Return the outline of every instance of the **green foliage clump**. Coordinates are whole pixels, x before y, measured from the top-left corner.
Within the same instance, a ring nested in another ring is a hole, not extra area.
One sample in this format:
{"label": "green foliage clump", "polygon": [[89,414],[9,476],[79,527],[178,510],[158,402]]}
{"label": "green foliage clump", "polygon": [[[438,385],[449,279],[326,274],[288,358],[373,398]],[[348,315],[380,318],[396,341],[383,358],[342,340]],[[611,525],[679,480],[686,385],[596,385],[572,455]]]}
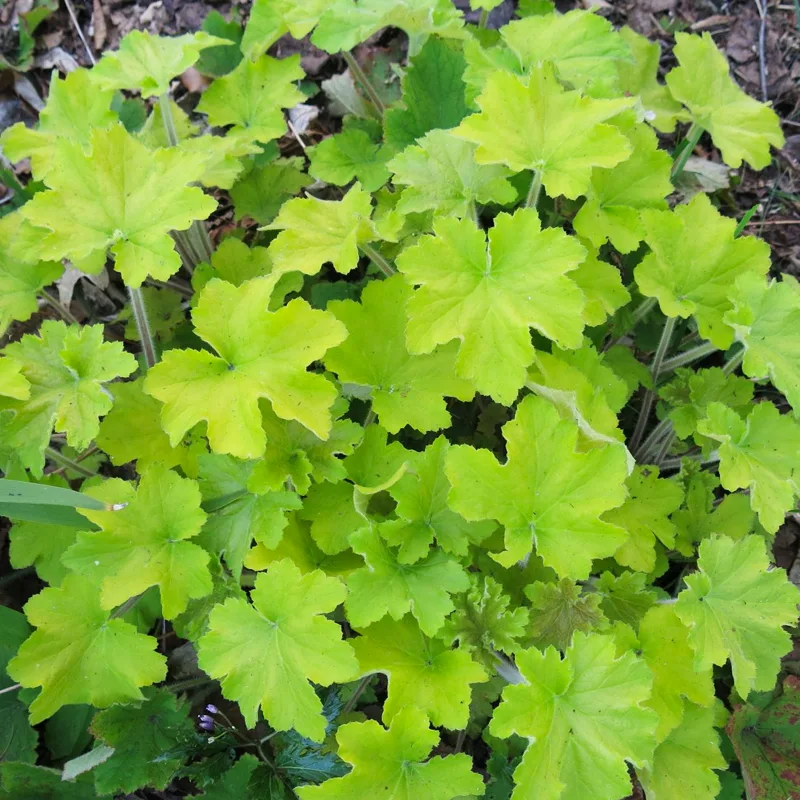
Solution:
{"label": "green foliage clump", "polygon": [[[89,798],[192,783],[204,798],[618,800],[632,794],[632,774],[651,800],[739,797],[742,772],[749,798],[778,798],[760,787],[798,751],[796,678],[775,695],[800,595],[771,560],[772,539],[800,495],[800,292],[794,278],[769,278],[770,251],[701,193],[680,204],[671,195],[689,154],[704,135],[730,167],[764,168],[783,141],[777,115],[739,89],[709,35],[676,34],[675,67],[659,80],[659,46],[588,11],[555,12],[549,3],[527,2],[499,33],[469,24],[448,0],[255,0],[247,28],[212,11],[201,33],[168,39],[134,31],[92,68],[54,79],[37,128],[11,127],[0,139],[9,160],[29,159],[37,186],[0,223],[0,333],[12,336],[0,357],[0,510],[12,520],[10,562],[46,583],[18,612],[0,608],[1,798]],[[285,33],[344,56],[349,72],[325,83],[343,126],[325,139],[287,124],[285,111],[317,95],[297,56],[274,58],[265,51]],[[91,276],[108,269],[130,302],[116,318],[82,325],[47,293],[66,319],[20,330],[67,265]],[[387,26],[408,38],[408,60],[395,66],[393,95],[349,51]],[[211,83],[189,112],[169,98],[171,80],[195,64]],[[228,209],[227,234],[214,244],[204,222]],[[121,92],[140,93],[148,117],[135,124]],[[779,796],[796,796],[798,775],[785,767]],[[665,136],[690,125],[673,154]],[[474,0],[484,19],[496,0]]]}

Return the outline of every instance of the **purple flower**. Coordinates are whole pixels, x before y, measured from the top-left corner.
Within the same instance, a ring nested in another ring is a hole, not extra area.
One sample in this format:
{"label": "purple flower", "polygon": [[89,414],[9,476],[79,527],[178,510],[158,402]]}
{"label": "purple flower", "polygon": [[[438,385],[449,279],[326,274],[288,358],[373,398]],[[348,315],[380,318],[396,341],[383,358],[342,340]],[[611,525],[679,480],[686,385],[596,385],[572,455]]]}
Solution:
{"label": "purple flower", "polygon": [[202,730],[209,731],[214,731],[214,719],[207,715],[203,714],[198,717],[199,721],[199,726]]}
{"label": "purple flower", "polygon": [[219,713],[219,710],[216,706],[212,704],[208,704],[205,709],[208,714],[213,715]]}

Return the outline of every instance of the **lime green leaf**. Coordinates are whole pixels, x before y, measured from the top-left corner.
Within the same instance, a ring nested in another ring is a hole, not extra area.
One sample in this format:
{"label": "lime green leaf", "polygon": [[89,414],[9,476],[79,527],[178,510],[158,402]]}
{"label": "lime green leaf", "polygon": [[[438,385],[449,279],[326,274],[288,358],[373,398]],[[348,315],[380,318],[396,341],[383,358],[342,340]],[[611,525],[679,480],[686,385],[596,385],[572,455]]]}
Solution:
{"label": "lime green leaf", "polygon": [[[363,559],[349,550],[330,555],[319,548],[309,532],[309,524],[299,519],[298,514],[289,514],[289,521],[282,540],[276,548],[269,550],[262,544],[257,544],[250,552],[245,561],[245,566],[256,571],[267,569],[271,565],[283,559],[290,559],[304,576],[318,569],[330,576],[343,576],[364,565]],[[363,526],[363,517],[359,518]]]}
{"label": "lime green leaf", "polygon": [[720,464],[719,472],[723,487],[729,491],[746,488],[750,490],[750,501],[752,509],[757,512],[761,523],[770,533],[776,532],[784,520],[785,513],[794,508],[794,499],[800,492],[796,477],[796,457],[800,447],[800,424],[788,415],[781,415],[777,408],[770,403],[758,403],[744,422],[736,412],[718,403],[711,403],[707,409],[707,418],[698,424],[699,432],[721,443],[719,448]]}
{"label": "lime green leaf", "polygon": [[195,333],[216,350],[219,356],[206,351],[172,350],[147,375],[145,391],[165,403],[161,421],[174,447],[197,422],[207,420],[210,446],[216,452],[243,458],[254,458],[264,453],[266,444],[258,403],[259,398],[268,398],[276,414],[285,419],[296,419],[321,438],[327,438],[331,428],[330,408],[336,397],[335,387],[324,377],[306,372],[307,366],[345,338],[346,330],[331,314],[313,309],[303,300],[296,299],[274,313],[267,310],[275,279],[257,278],[238,287],[216,279],[207,284],[193,313]]}
{"label": "lime green leaf", "polygon": [[[307,494],[313,480],[316,484],[326,480],[335,483],[347,477],[343,461],[338,457],[350,455],[362,437],[363,429],[357,424],[347,419],[335,419],[327,439],[321,439],[297,422],[281,420],[265,406],[262,410],[262,425],[269,444],[263,458],[258,461],[249,482],[249,490],[261,493],[268,490],[277,491],[283,488],[287,481],[301,494]],[[334,406],[334,416],[338,409]]]}
{"label": "lime green leaf", "polygon": [[735,540],[739,540],[752,531],[755,520],[755,514],[750,508],[749,497],[743,494],[730,494],[725,496],[720,503],[715,506],[715,489],[721,484],[716,475],[700,469],[696,462],[685,461],[680,476],[685,485],[685,507],[671,516],[677,531],[675,549],[686,556],[692,556],[698,544],[704,539],[715,533],[725,535]]}
{"label": "lime green leaf", "polygon": [[387,111],[384,118],[386,142],[393,149],[402,150],[433,129],[447,129],[455,127],[468,113],[463,76],[466,63],[460,51],[445,40],[430,37],[418,54],[411,59],[410,65],[402,80],[404,109],[393,108]]}
{"label": "lime green leaf", "polygon": [[399,519],[382,523],[379,529],[383,538],[393,546],[399,545],[398,560],[402,563],[412,563],[427,555],[434,539],[444,551],[462,557],[466,557],[470,545],[480,543],[490,535],[496,526],[491,522],[469,522],[451,510],[446,503],[450,485],[444,470],[445,462],[450,445],[445,436],[439,436],[416,460],[411,470],[388,490],[397,503],[395,511]]}
{"label": "lime green leaf", "polygon": [[449,0],[403,0],[399,2],[383,0],[361,0],[357,3],[353,0],[335,0],[328,4],[312,37],[312,43],[329,53],[350,50],[383,27],[396,27],[404,31],[412,40],[412,53],[418,49],[419,44],[430,34],[448,38],[466,38],[462,16]]}
{"label": "lime green leaf", "polygon": [[745,700],[751,691],[766,691],[772,688],[780,667],[780,660],[791,648],[791,637],[781,626],[795,624],[797,615],[798,592],[781,569],[768,570],[769,563],[763,539],[751,534],[737,543],[726,537],[713,536],[700,544],[698,572],[686,577],[687,589],[680,593],[675,609],[678,616],[689,628],[689,643],[696,652],[694,663],[696,670],[708,669],[714,664],[723,666],[730,657],[736,690]]}
{"label": "lime green leaf", "polygon": [[280,159],[262,166],[254,165],[239,178],[230,191],[237,221],[249,216],[261,225],[267,225],[272,222],[285,202],[314,181],[301,169],[302,159],[291,159]]}
{"label": "lime green leaf", "polygon": [[[596,250],[583,241],[588,252],[585,259],[569,276],[585,295],[586,303],[583,313],[584,320],[588,326],[596,326],[601,324],[616,311],[630,301],[630,294],[623,284],[620,270],[615,266],[599,259]],[[629,353],[628,348],[619,348]]]}
{"label": "lime green leaf", "polygon": [[[505,164],[516,172],[531,168],[540,172],[545,189],[552,198],[562,194],[573,200],[588,190],[593,166],[611,168],[629,157],[632,148],[627,138],[616,127],[602,123],[633,105],[634,99],[596,100],[581,96],[580,92],[565,90],[556,79],[553,66],[547,63],[533,68],[527,80],[501,70],[492,73],[477,101],[481,113],[467,117],[453,133],[479,145],[474,157],[481,164]],[[508,113],[509,107],[514,109],[513,116]]]}
{"label": "lime green leaf", "polygon": [[397,621],[386,618],[361,631],[362,635],[352,642],[362,673],[382,672],[389,677],[388,696],[383,709],[383,722],[390,723],[413,697],[413,704],[426,713],[434,725],[456,730],[465,727],[468,721],[471,692],[471,684],[486,681],[489,676],[463,649],[452,650],[440,640],[427,638],[409,615]]}
{"label": "lime green leaf", "polygon": [[723,769],[728,765],[720,751],[718,735],[714,729],[714,708],[700,708],[687,704],[686,711],[680,724],[657,747],[653,756],[652,765],[643,769],[639,776],[649,800],[672,800],[679,797],[697,800],[716,800],[721,782],[714,771]]}
{"label": "lime green leaf", "polygon": [[282,207],[277,217],[267,228],[281,231],[271,244],[269,250],[276,272],[286,272],[296,270],[311,275],[316,274],[325,262],[331,262],[338,272],[345,274],[355,269],[359,258],[358,245],[373,241],[377,236],[370,219],[372,210],[371,196],[356,182],[341,201],[327,201],[312,197],[289,200]]}
{"label": "lime green leaf", "polygon": [[797,797],[799,787],[797,768],[800,751],[797,722],[800,705],[800,682],[796,676],[788,676],[784,682],[782,694],[774,699],[759,698],[752,704],[746,704],[736,709],[729,722],[727,729],[737,756],[742,766],[748,798],[755,800],[769,800],[773,798],[785,798],[792,800]]}
{"label": "lime green leaf", "polygon": [[683,488],[673,479],[661,479],[657,468],[647,467],[637,467],[627,480],[629,496],[623,505],[606,513],[602,519],[628,531],[629,538],[616,552],[615,559],[622,565],[641,572],[651,572],[656,566],[656,541],[668,547],[673,547],[676,533],[674,524],[669,519],[670,515],[679,509],[683,500]]}
{"label": "lime green leaf", "polygon": [[312,485],[303,501],[303,508],[298,513],[298,517],[310,523],[310,535],[322,552],[331,555],[343,552],[349,548],[349,536],[364,526],[364,518],[356,509],[354,501],[354,486],[347,481],[336,483],[323,482]]}
{"label": "lime green leaf", "polygon": [[696,669],[694,663],[694,652],[689,642],[689,631],[677,616],[673,605],[657,605],[652,607],[642,619],[639,628],[639,638],[641,654],[653,674],[653,686],[652,695],[647,704],[659,714],[657,736],[659,743],[679,725],[684,715],[684,698],[700,706],[710,707],[714,701],[715,694],[711,667]]}
{"label": "lime green leaf", "polygon": [[630,793],[630,781],[626,761],[640,767],[649,762],[655,745],[656,714],[644,706],[650,692],[652,680],[645,664],[630,652],[616,660],[612,637],[577,633],[562,660],[555,648],[549,648],[543,653],[533,648],[517,654],[517,666],[528,683],[506,687],[489,728],[493,736],[507,737],[514,733],[527,738],[529,742],[521,763],[514,773],[516,786],[511,800],[535,797],[539,800],[557,800],[581,797],[586,787],[590,787],[593,800],[616,800]]}
{"label": "lime green leaf", "polygon": [[365,429],[362,441],[352,454],[345,459],[344,463],[347,475],[354,483],[358,491],[366,495],[370,495],[389,488],[401,478],[415,459],[414,454],[406,450],[401,443],[396,441],[387,445],[387,432],[378,425],[372,424]]}
{"label": "lime green leaf", "polygon": [[181,74],[195,63],[205,48],[228,44],[226,40],[201,32],[174,37],[160,37],[143,31],[135,30],[126,35],[120,42],[118,51],[106,52],[90,73],[91,80],[103,88],[112,90],[125,89],[139,90],[144,98],[168,93],[171,79]]}
{"label": "lime green leaf", "polygon": [[245,58],[230,74],[215,80],[203,95],[197,107],[198,112],[207,114],[210,124],[214,126],[232,125],[231,134],[245,135],[252,140],[266,142],[283,135],[287,128],[281,108],[290,108],[304,100],[304,96],[295,85],[305,74],[300,65],[300,56],[296,55],[285,59],[274,59],[265,55],[254,61]]}
{"label": "lime green leaf", "polygon": [[369,192],[375,191],[385,184],[390,176],[386,163],[391,154],[389,150],[374,143],[371,138],[365,131],[351,127],[344,130],[340,133],[325,139],[320,143],[307,151],[310,159],[309,174],[319,180],[338,186],[345,186],[355,179],[359,181],[365,190]]}
{"label": "lime green leaf", "polygon": [[582,342],[584,295],[565,273],[575,269],[586,253],[577,241],[557,228],[542,229],[535,209],[520,209],[512,215],[499,214],[488,236],[469,219],[440,218],[434,224],[435,235],[423,237],[417,244],[403,251],[396,263],[411,284],[421,286],[409,301],[407,337],[410,353],[425,353],[458,337],[461,341],[456,366],[458,375],[473,381],[479,391],[506,405],[511,404],[525,381],[525,372],[535,356],[529,332],[531,326],[563,347],[578,348]]}
{"label": "lime green leaf", "polygon": [[279,544],[288,521],[285,512],[299,509],[302,504],[295,493],[284,491],[253,492],[252,488],[248,489],[248,483],[257,462],[243,462],[228,456],[209,454],[200,457],[198,481],[203,501],[230,498],[230,502],[209,514],[198,540],[201,545],[225,559],[225,563],[236,577],[240,577],[244,560],[254,539],[271,549]]}
{"label": "lime green leaf", "polygon": [[[754,392],[753,383],[740,376],[726,374],[720,367],[694,371],[690,369],[677,369],[673,380],[659,389],[659,396],[672,406],[668,416],[678,437],[684,439],[696,433],[698,424],[706,415],[708,405],[713,402],[719,402],[734,410],[740,415],[745,415],[751,406]],[[694,437],[698,444],[702,444],[703,437]]]}
{"label": "lime green leaf", "polygon": [[729,66],[725,56],[718,50],[709,32],[698,36],[677,32],[674,52],[679,64],[665,78],[673,97],[689,108],[693,121],[709,132],[715,145],[721,150],[724,161],[731,167],[738,168],[745,161],[757,170],[764,169],[771,162],[770,147],[782,148],[784,141],[778,117],[770,107],[751,98],[735,84],[729,73]]}
{"label": "lime green leaf", "polygon": [[4,352],[20,365],[22,374],[30,384],[30,399],[1,401],[3,407],[17,412],[4,429],[4,443],[13,447],[26,466],[40,477],[44,466],[44,452],[53,430],[66,433],[69,445],[80,451],[86,449],[99,430],[98,418],[111,410],[112,401],[103,384],[117,377],[125,377],[136,369],[135,359],[123,351],[121,342],[108,343],[103,341],[103,326],[67,327],[63,322],[45,321],[40,328],[40,336],[28,335],[6,347]]}
{"label": "lime green leaf", "polygon": [[582,594],[582,589],[566,577],[557,583],[537,582],[526,587],[525,593],[530,601],[530,624],[528,628],[530,643],[542,650],[551,646],[563,651],[569,647],[576,632],[580,631],[587,634],[608,627],[608,622],[599,607],[601,598],[595,594]]}
{"label": "lime green leaf", "polygon": [[27,400],[30,396],[31,387],[28,381],[22,373],[22,365],[7,356],[0,358],[0,395],[22,401]]}
{"label": "lime green leaf", "polygon": [[[270,275],[272,271],[272,263],[267,248],[258,246],[249,247],[237,238],[229,237],[222,242],[211,256],[211,263],[202,263],[196,268],[192,277],[192,287],[198,294],[211,278],[216,277],[236,286],[241,286],[245,281]],[[277,311],[284,303],[286,295],[302,290],[303,278],[300,273],[287,272],[281,275],[273,290],[269,305],[269,311]]]}
{"label": "lime green leaf", "polygon": [[184,762],[179,756],[168,757],[168,752],[193,739],[193,725],[187,716],[189,708],[167,689],[145,690],[145,701],[138,706],[116,705],[97,714],[91,722],[91,731],[98,741],[114,748],[114,755],[94,769],[95,783],[98,793],[103,795],[133,792],[144,786],[164,789]]}
{"label": "lime green leaf", "polygon": [[320,15],[329,4],[329,0],[254,0],[241,45],[243,52],[250,58],[255,58],[265,51],[282,36],[288,32],[296,39],[302,39],[309,34],[317,23]]}
{"label": "lime green leaf", "polygon": [[101,582],[101,606],[109,610],[156,584],[159,588],[164,616],[169,619],[184,611],[189,600],[209,594],[212,588],[208,567],[209,555],[196,544],[186,541],[197,535],[207,517],[200,507],[200,492],[195,482],[181,477],[159,464],[144,474],[135,493],[125,507],[118,511],[82,511],[83,515],[100,527],[100,531],[79,533],[77,542],[64,556],[64,565],[90,579]]}
{"label": "lime green leaf", "polygon": [[350,645],[343,641],[340,626],[322,616],[332,611],[344,600],[345,590],[340,581],[316,571],[303,575],[289,559],[271,564],[268,573],[258,575],[251,595],[252,605],[241,599],[230,599],[212,611],[208,633],[200,639],[198,650],[200,667],[211,676],[220,680],[223,694],[238,703],[248,727],[255,727],[259,706],[270,725],[277,730],[295,729],[302,735],[315,741],[323,741],[327,722],[321,713],[322,705],[309,681],[322,685],[352,680],[357,671],[357,663]]}
{"label": "lime green leaf", "polygon": [[755,378],[769,377],[772,382],[785,396],[795,410],[800,409],[800,342],[797,335],[800,323],[800,290],[796,281],[791,275],[784,275],[782,282],[772,281],[768,283],[754,277],[747,276],[738,280],[733,296],[734,310],[725,315],[725,322],[734,328],[736,339],[744,345],[745,351],[743,370],[746,375]]}
{"label": "lime green leaf", "polygon": [[53,586],[59,585],[68,571],[61,561],[62,556],[69,547],[74,544],[79,528],[68,526],[29,521],[15,521],[9,535],[10,541],[9,556],[12,567],[19,569],[29,566],[34,566],[40,579]]}
{"label": "lime green leaf", "polygon": [[560,79],[576,88],[602,95],[615,88],[619,63],[632,60],[629,46],[607,19],[593,12],[575,9],[565,14],[537,15],[509,23],[501,29],[502,38],[514,53],[525,71],[547,60],[552,62]]}
{"label": "lime green leaf", "polygon": [[616,576],[609,572],[601,574],[592,588],[601,595],[600,608],[609,620],[622,622],[636,630],[645,614],[658,601],[658,594],[647,586],[648,578],[644,574],[625,571]]}
{"label": "lime green leaf", "polygon": [[455,341],[428,355],[412,355],[407,352],[405,338],[406,319],[405,307],[414,290],[398,274],[386,280],[369,283],[363,291],[360,304],[349,300],[329,302],[326,308],[343,323],[349,332],[344,343],[328,351],[325,357],[325,366],[339,377],[340,382],[370,387],[373,408],[383,428],[394,434],[407,424],[422,432],[449,427],[451,419],[446,407],[445,396],[455,397],[463,401],[471,399],[475,391],[470,383],[456,376],[455,365],[458,346]]}
{"label": "lime green leaf", "polygon": [[27,321],[38,309],[37,298],[43,287],[53,283],[63,273],[63,266],[59,263],[51,261],[32,262],[17,257],[13,251],[12,244],[17,236],[23,220],[20,214],[14,213],[0,219],[0,337],[4,334],[13,321]]}
{"label": "lime green leaf", "polygon": [[612,168],[593,170],[586,201],[574,219],[575,230],[598,248],[608,240],[622,253],[635,251],[646,234],[638,213],[644,208],[667,209],[666,197],[673,191],[670,175],[672,161],[668,153],[658,148],[658,140],[652,130],[643,124],[620,127],[632,146],[631,158]]}
{"label": "lime green leaf", "polygon": [[439,733],[429,728],[425,713],[414,706],[407,706],[396,715],[387,730],[374,721],[348,723],[340,728],[336,735],[340,757],[354,766],[352,772],[345,776],[328,780],[320,786],[303,786],[295,790],[301,800],[350,800],[354,798],[379,797],[383,800],[454,800],[459,797],[479,795],[483,790],[483,782],[479,775],[471,771],[471,758],[465,754],[429,757],[431,751],[439,742]]}
{"label": "lime green leaf", "polygon": [[552,566],[560,576],[581,579],[588,577],[593,559],[612,555],[625,540],[625,531],[599,519],[600,515],[621,504],[625,497],[626,459],[621,447],[612,446],[581,453],[575,451],[579,428],[573,421],[561,420],[557,410],[546,400],[529,395],[518,405],[516,418],[503,427],[508,456],[506,464],[500,464],[491,452],[464,446],[453,447],[448,454],[446,471],[452,486],[449,501],[451,508],[469,520],[495,519],[505,526],[505,552],[494,557],[505,567],[526,558],[534,545],[547,566]]}
{"label": "lime green leaf", "polygon": [[96,129],[91,132],[89,149],[85,150],[78,141],[60,140],[55,144],[53,165],[47,176],[48,191],[39,193],[22,208],[23,216],[35,225],[48,230],[40,245],[42,258],[89,261],[99,269],[104,262],[106,250],[110,248],[118,269],[129,286],[136,288],[149,276],[165,280],[180,268],[181,262],[168,231],[188,229],[193,221],[206,219],[216,207],[216,202],[191,184],[202,175],[205,158],[203,154],[188,154],[176,149],[149,150],[119,124],[107,129]]}
{"label": "lime green leaf", "polygon": [[482,165],[477,163],[474,156],[476,145],[462,140],[443,130],[432,130],[418,140],[418,145],[409,146],[390,161],[387,166],[394,174],[393,183],[409,187],[404,189],[396,210],[403,214],[431,211],[439,215],[468,216],[477,204],[497,203],[503,205],[513,202],[517,196],[516,190],[507,179],[512,173],[502,165]]}
{"label": "lime green leaf", "polygon": [[647,121],[661,133],[672,133],[675,129],[676,121],[682,118],[682,106],[671,95],[668,88],[659,82],[658,76],[661,59],[661,46],[656,40],[652,42],[626,25],[619,30],[619,35],[628,45],[633,57],[633,63],[626,61],[618,61],[619,87],[627,95],[638,96],[645,109]]}
{"label": "lime green leaf", "polygon": [[160,420],[161,404],[155,399],[143,393],[143,378],[132,382],[113,384],[114,406],[101,422],[95,443],[108,455],[114,465],[120,466],[136,460],[138,473],[145,473],[153,464],[161,464],[167,467],[179,466],[188,476],[195,476],[198,456],[207,451],[204,443],[195,432],[190,433],[173,448],[168,436],[161,427]]}
{"label": "lime green leaf", "polygon": [[[526,386],[550,402],[557,408],[562,419],[575,421],[580,430],[579,449],[584,450],[607,444],[618,445],[624,441],[624,435],[618,425],[617,413],[619,409],[616,399],[619,392],[619,380],[608,368],[601,364],[596,352],[587,344],[580,350],[572,352],[556,350],[554,354],[538,352]],[[589,361],[582,357],[587,350],[593,353]],[[609,388],[608,397],[604,389],[603,382]]]}
{"label": "lime green leaf", "polygon": [[734,238],[736,222],[719,214],[705,194],[697,194],[689,204],[678,206],[672,211],[643,210],[640,215],[646,232],[645,240],[652,250],[635,269],[635,278],[642,295],[657,298],[663,313],[668,316],[686,318],[693,315],[697,321],[700,334],[721,349],[727,349],[733,342],[733,331],[722,319],[733,308],[730,298],[732,285],[741,275],[763,276],[770,267],[769,247],[764,241],[751,237]]}
{"label": "lime green leaf", "polygon": [[49,717],[63,705],[85,703],[104,708],[115,703],[143,699],[139,687],[162,681],[166,673],[166,659],[155,651],[157,643],[155,639],[139,634],[133,626],[119,619],[109,619],[109,612],[101,608],[96,584],[75,575],[68,575],[59,588],[47,588],[27,602],[24,610],[29,622],[38,629],[25,642],[9,665],[9,675],[25,687],[43,687],[30,708],[31,723],[35,724]]}
{"label": "lime green leaf", "polygon": [[344,605],[348,619],[357,628],[365,627],[389,614],[394,620],[399,620],[410,611],[418,621],[421,629],[427,636],[433,636],[442,626],[447,615],[455,609],[450,594],[465,591],[469,585],[467,575],[456,560],[436,548],[427,557],[411,565],[400,563],[396,553],[384,543],[375,527],[366,527],[351,535],[350,542],[354,551],[364,557],[366,566],[353,572],[347,579],[348,595]]}
{"label": "lime green leaf", "polygon": [[39,123],[36,129],[29,129],[22,123],[18,123],[5,130],[0,138],[0,143],[7,158],[16,163],[30,156],[33,174],[39,179],[43,178],[52,167],[54,144],[60,139],[76,141],[86,146],[89,142],[91,131],[96,128],[105,128],[117,121],[117,116],[111,109],[113,91],[100,89],[92,81],[88,70],[78,69],[61,78],[56,71],[51,79],[47,101],[39,116]]}
{"label": "lime green leaf", "polygon": [[520,650],[520,641],[524,638],[529,617],[529,611],[522,607],[508,608],[512,601],[503,591],[503,586],[489,576],[473,574],[471,586],[466,593],[454,598],[455,611],[448,617],[438,635],[448,646],[457,642],[460,648],[470,653],[472,657],[491,670],[497,666],[494,651],[512,654]]}

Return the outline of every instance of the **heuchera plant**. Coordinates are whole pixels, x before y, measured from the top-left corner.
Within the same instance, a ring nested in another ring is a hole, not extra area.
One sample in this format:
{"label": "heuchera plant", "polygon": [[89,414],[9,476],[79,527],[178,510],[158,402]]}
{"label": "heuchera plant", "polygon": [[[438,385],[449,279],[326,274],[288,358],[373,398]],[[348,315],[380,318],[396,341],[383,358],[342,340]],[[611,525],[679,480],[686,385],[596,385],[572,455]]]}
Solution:
{"label": "heuchera plant", "polygon": [[[798,591],[770,561],[772,539],[800,492],[800,289],[793,277],[770,277],[770,248],[699,193],[683,204],[669,199],[701,136],[733,167],[764,168],[783,141],[776,114],[738,89],[710,35],[676,34],[675,67],[659,81],[659,46],[586,10],[557,14],[540,2],[497,32],[467,24],[448,0],[256,0],[245,32],[212,15],[206,32],[170,39],[134,31],[92,68],[54,78],[37,128],[9,128],[0,141],[9,160],[29,159],[39,191],[0,222],[0,328],[29,318],[67,265],[92,276],[111,265],[130,293],[118,327],[49,320],[6,346],[0,358],[0,465],[13,568],[33,567],[46,586],[19,613],[2,608],[1,798],[106,797],[190,779],[207,798],[620,800],[638,779],[648,800],[740,798],[742,768],[752,799],[780,796],[757,793],[753,719],[772,726],[770,701],[797,616]],[[282,157],[275,142],[287,133],[286,111],[313,93],[296,56],[275,60],[265,51],[286,32],[343,56],[350,69],[324,83],[332,108],[346,109],[341,131],[305,149],[304,157]],[[349,51],[387,25],[407,33],[409,48],[394,85],[374,80]],[[170,81],[194,64],[215,78],[190,114],[170,98]],[[222,203],[243,223],[212,244],[206,223]],[[34,765],[40,733],[64,773]],[[673,154],[662,136],[687,128]],[[198,731],[188,715],[209,702]],[[798,784],[786,776],[782,796],[795,796]]]}

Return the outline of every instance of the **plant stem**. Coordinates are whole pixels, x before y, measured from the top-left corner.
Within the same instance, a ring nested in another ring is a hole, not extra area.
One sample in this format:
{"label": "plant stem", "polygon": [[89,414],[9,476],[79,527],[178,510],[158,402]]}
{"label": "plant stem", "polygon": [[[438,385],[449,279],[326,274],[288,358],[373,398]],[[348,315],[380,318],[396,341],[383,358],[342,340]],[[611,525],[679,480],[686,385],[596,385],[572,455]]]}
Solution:
{"label": "plant stem", "polygon": [[143,595],[139,594],[126,600],[118,609],[111,614],[111,619],[118,618],[123,616],[136,606]]}
{"label": "plant stem", "polygon": [[672,422],[668,419],[664,419],[653,429],[643,443],[637,454],[637,460],[646,464],[657,449],[662,438],[670,432],[672,428]]}
{"label": "plant stem", "polygon": [[466,738],[467,730],[465,728],[458,731],[457,738],[454,750],[454,753],[460,753],[463,747],[464,742]]}
{"label": "plant stem", "polygon": [[487,28],[488,24],[489,14],[489,9],[482,9],[481,12],[478,24],[479,28],[483,29]]}
{"label": "plant stem", "polygon": [[651,372],[654,389],[646,391],[639,416],[629,447],[630,451],[634,453],[638,451],[651,412],[655,401],[657,383],[665,356],[670,344],[676,321],[676,317],[667,317],[665,323],[660,341],[651,365]]}
{"label": "plant stem", "polygon": [[363,424],[363,427],[366,428],[373,424],[377,417],[376,413],[372,407],[370,407],[369,411],[368,411]]}
{"label": "plant stem", "polygon": [[542,174],[541,170],[533,170],[533,175],[530,187],[525,203],[525,208],[536,208],[541,193],[542,185]]}
{"label": "plant stem", "polygon": [[658,448],[654,460],[656,465],[660,465],[665,459],[675,440],[676,436],[674,430],[671,430],[667,436],[666,435]]}
{"label": "plant stem", "polygon": [[0,690],[0,695],[12,692],[20,689],[22,685],[18,683],[11,686],[1,689]]}
{"label": "plant stem", "polygon": [[376,248],[374,248],[369,244],[359,244],[358,246],[362,253],[371,259],[380,270],[389,278],[397,272],[392,266],[380,253]]}
{"label": "plant stem", "polygon": [[166,684],[164,688],[170,691],[182,691],[182,690],[204,685],[213,682],[212,678],[205,677],[200,678],[193,678],[175,682],[171,684]]}
{"label": "plant stem", "polygon": [[633,324],[636,325],[646,317],[655,306],[657,301],[655,297],[651,297],[645,299],[633,312]]}
{"label": "plant stem", "polygon": [[42,290],[40,297],[49,305],[68,323],[78,325],[80,324],[76,317],[62,304],[45,290]]}
{"label": "plant stem", "polygon": [[368,685],[374,674],[370,674],[362,678],[358,686],[345,705],[339,715],[340,716],[346,715],[348,713],[354,708],[357,701]]}
{"label": "plant stem", "polygon": [[662,372],[665,373],[694,362],[701,359],[717,350],[717,349],[711,342],[704,342],[704,343],[684,352],[665,360],[662,365]]}
{"label": "plant stem", "polygon": [[[186,253],[196,260],[193,266],[210,259],[213,250],[207,230],[200,222],[194,221],[187,232],[175,231],[176,236]],[[167,140],[171,147],[177,146],[179,141],[171,109],[169,94],[165,93],[159,96],[159,106],[161,113],[163,125]]]}
{"label": "plant stem", "polygon": [[79,464],[79,463],[65,456],[59,451],[51,447],[47,447],[44,452],[48,458],[58,464],[63,468],[72,470],[87,478],[94,477],[96,473]]}
{"label": "plant stem", "polygon": [[128,287],[129,294],[133,316],[139,337],[145,362],[148,369],[152,368],[156,364],[158,359],[154,341],[151,330],[144,299],[141,289]]}
{"label": "plant stem", "polygon": [[372,103],[381,117],[385,114],[386,108],[382,100],[366,74],[358,63],[355,57],[348,51],[342,51],[342,55],[353,76],[363,88]]}
{"label": "plant stem", "polygon": [[683,145],[672,166],[671,177],[673,181],[677,178],[684,169],[696,146],[704,130],[696,123],[692,123],[682,144]]}
{"label": "plant stem", "polygon": [[723,368],[723,373],[726,375],[731,375],[739,367],[743,360],[745,353],[745,349],[742,348],[726,362]]}
{"label": "plant stem", "polygon": [[527,681],[514,664],[499,652],[492,652],[495,659],[495,668],[499,676],[512,684],[525,684]]}
{"label": "plant stem", "polygon": [[703,459],[702,455],[694,456],[684,456],[680,458],[676,458],[665,460],[661,466],[662,470],[675,470],[680,469],[682,459],[687,458],[700,462],[701,466],[705,466],[718,463],[720,459],[719,453],[715,451],[707,459]]}

